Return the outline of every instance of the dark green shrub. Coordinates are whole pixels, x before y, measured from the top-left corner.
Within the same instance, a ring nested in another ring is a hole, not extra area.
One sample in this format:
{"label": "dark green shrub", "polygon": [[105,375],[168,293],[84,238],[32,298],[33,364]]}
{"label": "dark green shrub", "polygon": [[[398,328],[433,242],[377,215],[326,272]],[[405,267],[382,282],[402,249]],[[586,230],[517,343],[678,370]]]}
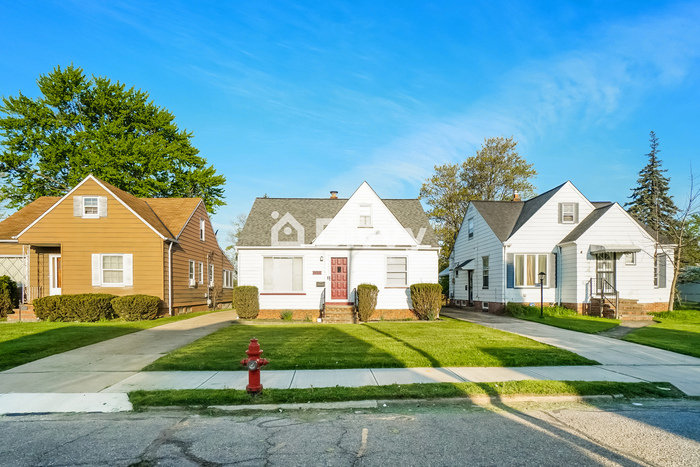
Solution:
{"label": "dark green shrub", "polygon": [[0,277],[0,318],[3,318],[13,311],[14,308],[18,306],[18,301],[17,284],[9,276],[5,275]]}
{"label": "dark green shrub", "polygon": [[410,285],[411,300],[414,310],[421,320],[434,320],[438,318],[442,302],[442,285],[435,283],[420,283]]}
{"label": "dark green shrub", "polygon": [[370,284],[360,284],[357,286],[358,316],[361,322],[368,322],[376,308],[378,292],[377,286]]}
{"label": "dark green shrub", "polygon": [[[530,306],[512,302],[508,302],[505,308],[506,314],[516,317],[535,316],[539,316],[541,312],[539,306]],[[579,314],[574,310],[573,310],[559,306],[544,306],[544,314],[547,316],[556,316],[560,317],[569,316],[573,316]]]}
{"label": "dark green shrub", "polygon": [[66,321],[93,322],[105,319],[110,319],[114,317],[114,312],[110,301],[117,296],[110,294],[75,294],[73,295],[65,295],[45,297],[33,300],[34,310],[37,317],[43,320],[56,321]]}
{"label": "dark green shrub", "polygon": [[156,318],[158,314],[160,301],[159,297],[141,294],[137,294],[113,298],[111,304],[116,315],[128,321],[152,320]]}
{"label": "dark green shrub", "polygon": [[280,318],[284,321],[292,321],[293,319],[293,312],[290,310],[285,310],[280,313]]}
{"label": "dark green shrub", "polygon": [[238,286],[233,288],[232,304],[234,309],[240,318],[245,319],[256,319],[259,313],[259,307],[258,288],[254,286]]}

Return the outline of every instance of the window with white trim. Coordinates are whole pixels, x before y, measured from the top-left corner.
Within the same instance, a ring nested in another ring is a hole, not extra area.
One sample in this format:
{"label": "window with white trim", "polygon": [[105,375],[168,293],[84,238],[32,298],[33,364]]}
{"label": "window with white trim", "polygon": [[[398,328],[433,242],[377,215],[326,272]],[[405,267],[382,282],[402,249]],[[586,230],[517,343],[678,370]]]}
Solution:
{"label": "window with white trim", "polygon": [[92,285],[96,287],[129,287],[133,286],[133,254],[92,254]]}
{"label": "window with white trim", "polygon": [[198,283],[202,285],[204,284],[204,264],[203,262],[199,262],[198,277]]}
{"label": "window with white trim", "polygon": [[83,218],[99,218],[99,202],[98,197],[83,197]]}
{"label": "window with white trim", "polygon": [[212,287],[214,286],[214,265],[215,264],[211,263],[209,265],[209,286]]}
{"label": "window with white trim", "polygon": [[482,288],[484,289],[488,289],[489,287],[489,256],[483,256],[482,259]]}
{"label": "window with white trim", "polygon": [[469,218],[467,222],[468,237],[469,239],[473,238],[474,234],[474,223],[473,218]]}
{"label": "window with white trim", "polygon": [[407,257],[387,257],[387,274],[386,287],[407,287]]}
{"label": "window with white trim", "polygon": [[562,203],[561,206],[561,220],[560,218],[561,223],[575,223],[575,203]]}
{"label": "window with white trim", "polygon": [[303,257],[263,257],[263,291],[268,292],[303,292]]}
{"label": "window with white trim", "polygon": [[625,265],[636,265],[636,252],[629,252],[624,254],[625,261]]}
{"label": "window with white trim", "polygon": [[195,276],[195,261],[193,260],[189,260],[189,285],[190,287],[194,287],[196,283]]}
{"label": "window with white trim", "polygon": [[123,255],[102,255],[102,284],[108,286],[124,286],[124,260]]}
{"label": "window with white trim", "polygon": [[[549,254],[514,254],[515,287],[532,287],[539,286],[539,273],[543,272],[547,275],[548,260]],[[547,287],[547,278],[546,275],[543,281],[543,285]]]}
{"label": "window with white trim", "polygon": [[371,205],[365,204],[367,205],[359,205],[359,227],[372,227],[372,220]]}
{"label": "window with white trim", "polygon": [[233,286],[233,271],[224,269],[223,272],[223,287],[226,288],[232,288]]}
{"label": "window with white trim", "polygon": [[205,225],[206,227],[205,219],[200,218],[200,239],[201,241],[205,241]]}

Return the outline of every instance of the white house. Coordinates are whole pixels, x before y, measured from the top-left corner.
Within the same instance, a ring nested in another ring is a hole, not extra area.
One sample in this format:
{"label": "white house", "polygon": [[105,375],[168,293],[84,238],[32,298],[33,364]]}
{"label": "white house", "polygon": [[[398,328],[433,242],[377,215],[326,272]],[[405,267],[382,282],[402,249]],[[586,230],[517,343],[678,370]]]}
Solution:
{"label": "white house", "polygon": [[[571,182],[567,182],[525,202],[515,196],[513,201],[475,201],[470,203],[454,246],[448,270],[441,272],[450,277],[450,297],[457,306],[472,306],[493,312],[500,312],[508,302],[539,305],[542,293],[544,304],[554,303],[585,313],[599,314],[603,303],[607,313],[630,319],[643,317],[647,311],[667,310],[671,281],[666,279],[666,270],[672,271],[673,246],[667,238],[656,238],[655,232],[635,220],[616,202],[592,202],[585,198]],[[541,271],[545,273],[542,290],[538,276]]]}
{"label": "white house", "polygon": [[329,322],[333,320],[331,314],[344,310],[346,314],[352,314],[356,287],[362,283],[371,283],[379,288],[377,309],[372,317],[390,319],[414,318],[408,286],[415,283],[437,282],[438,246],[436,236],[418,199],[380,199],[365,181],[349,199],[339,199],[334,191],[330,198],[256,198],[237,244],[239,285],[253,285],[259,287],[260,318],[278,318],[283,310],[292,310],[296,319],[316,319],[320,317]]}

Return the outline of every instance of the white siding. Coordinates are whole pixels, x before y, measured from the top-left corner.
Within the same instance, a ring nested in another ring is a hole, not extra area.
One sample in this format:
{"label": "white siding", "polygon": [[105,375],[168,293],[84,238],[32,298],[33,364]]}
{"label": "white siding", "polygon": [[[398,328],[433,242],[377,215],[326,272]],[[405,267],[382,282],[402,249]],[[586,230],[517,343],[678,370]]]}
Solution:
{"label": "white siding", "polygon": [[578,278],[577,265],[579,252],[575,244],[564,245],[561,249],[561,257],[559,261],[558,281],[558,285],[561,295],[560,301],[564,303],[581,303],[581,299],[578,296]]}
{"label": "white siding", "polygon": [[[436,250],[366,249],[361,248],[345,249],[315,249],[293,249],[239,250],[239,285],[256,285],[260,292],[260,309],[303,309],[316,310],[320,309],[323,286],[317,286],[317,282],[323,282],[326,289],[326,301],[331,301],[330,292],[330,266],[332,257],[348,257],[348,301],[354,301],[352,291],[361,283],[370,283],[376,285],[379,289],[377,309],[411,309],[408,288],[386,288],[387,257],[407,257],[408,285],[423,282],[437,283],[437,273],[438,254]],[[263,260],[265,256],[303,257],[303,295],[295,294],[267,294],[263,289]]]}
{"label": "white siding", "polygon": [[590,245],[633,245],[642,249],[636,256],[636,265],[626,265],[625,260],[618,255],[616,263],[616,286],[621,298],[636,299],[641,303],[667,302],[669,297],[672,278],[672,262],[673,256],[672,249],[667,248],[666,252],[670,258],[666,260],[666,288],[654,288],[654,265],[655,241],[616,203],[611,209],[607,212],[576,241],[578,255],[577,274],[579,278],[579,285],[578,296],[579,302],[587,301],[586,290],[580,286],[595,276],[596,272],[596,265],[595,256],[590,254]]}

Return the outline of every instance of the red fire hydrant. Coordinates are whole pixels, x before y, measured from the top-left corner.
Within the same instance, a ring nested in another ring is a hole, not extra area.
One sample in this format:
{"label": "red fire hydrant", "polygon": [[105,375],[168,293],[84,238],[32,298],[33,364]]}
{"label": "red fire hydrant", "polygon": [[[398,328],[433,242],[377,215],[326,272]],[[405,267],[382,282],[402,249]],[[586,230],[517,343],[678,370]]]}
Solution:
{"label": "red fire hydrant", "polygon": [[249,357],[241,361],[241,364],[248,367],[249,373],[249,383],[246,387],[247,393],[256,394],[262,391],[263,387],[260,381],[260,367],[269,363],[266,359],[260,357],[263,351],[261,350],[257,339],[253,338],[250,342],[248,350],[245,352]]}

